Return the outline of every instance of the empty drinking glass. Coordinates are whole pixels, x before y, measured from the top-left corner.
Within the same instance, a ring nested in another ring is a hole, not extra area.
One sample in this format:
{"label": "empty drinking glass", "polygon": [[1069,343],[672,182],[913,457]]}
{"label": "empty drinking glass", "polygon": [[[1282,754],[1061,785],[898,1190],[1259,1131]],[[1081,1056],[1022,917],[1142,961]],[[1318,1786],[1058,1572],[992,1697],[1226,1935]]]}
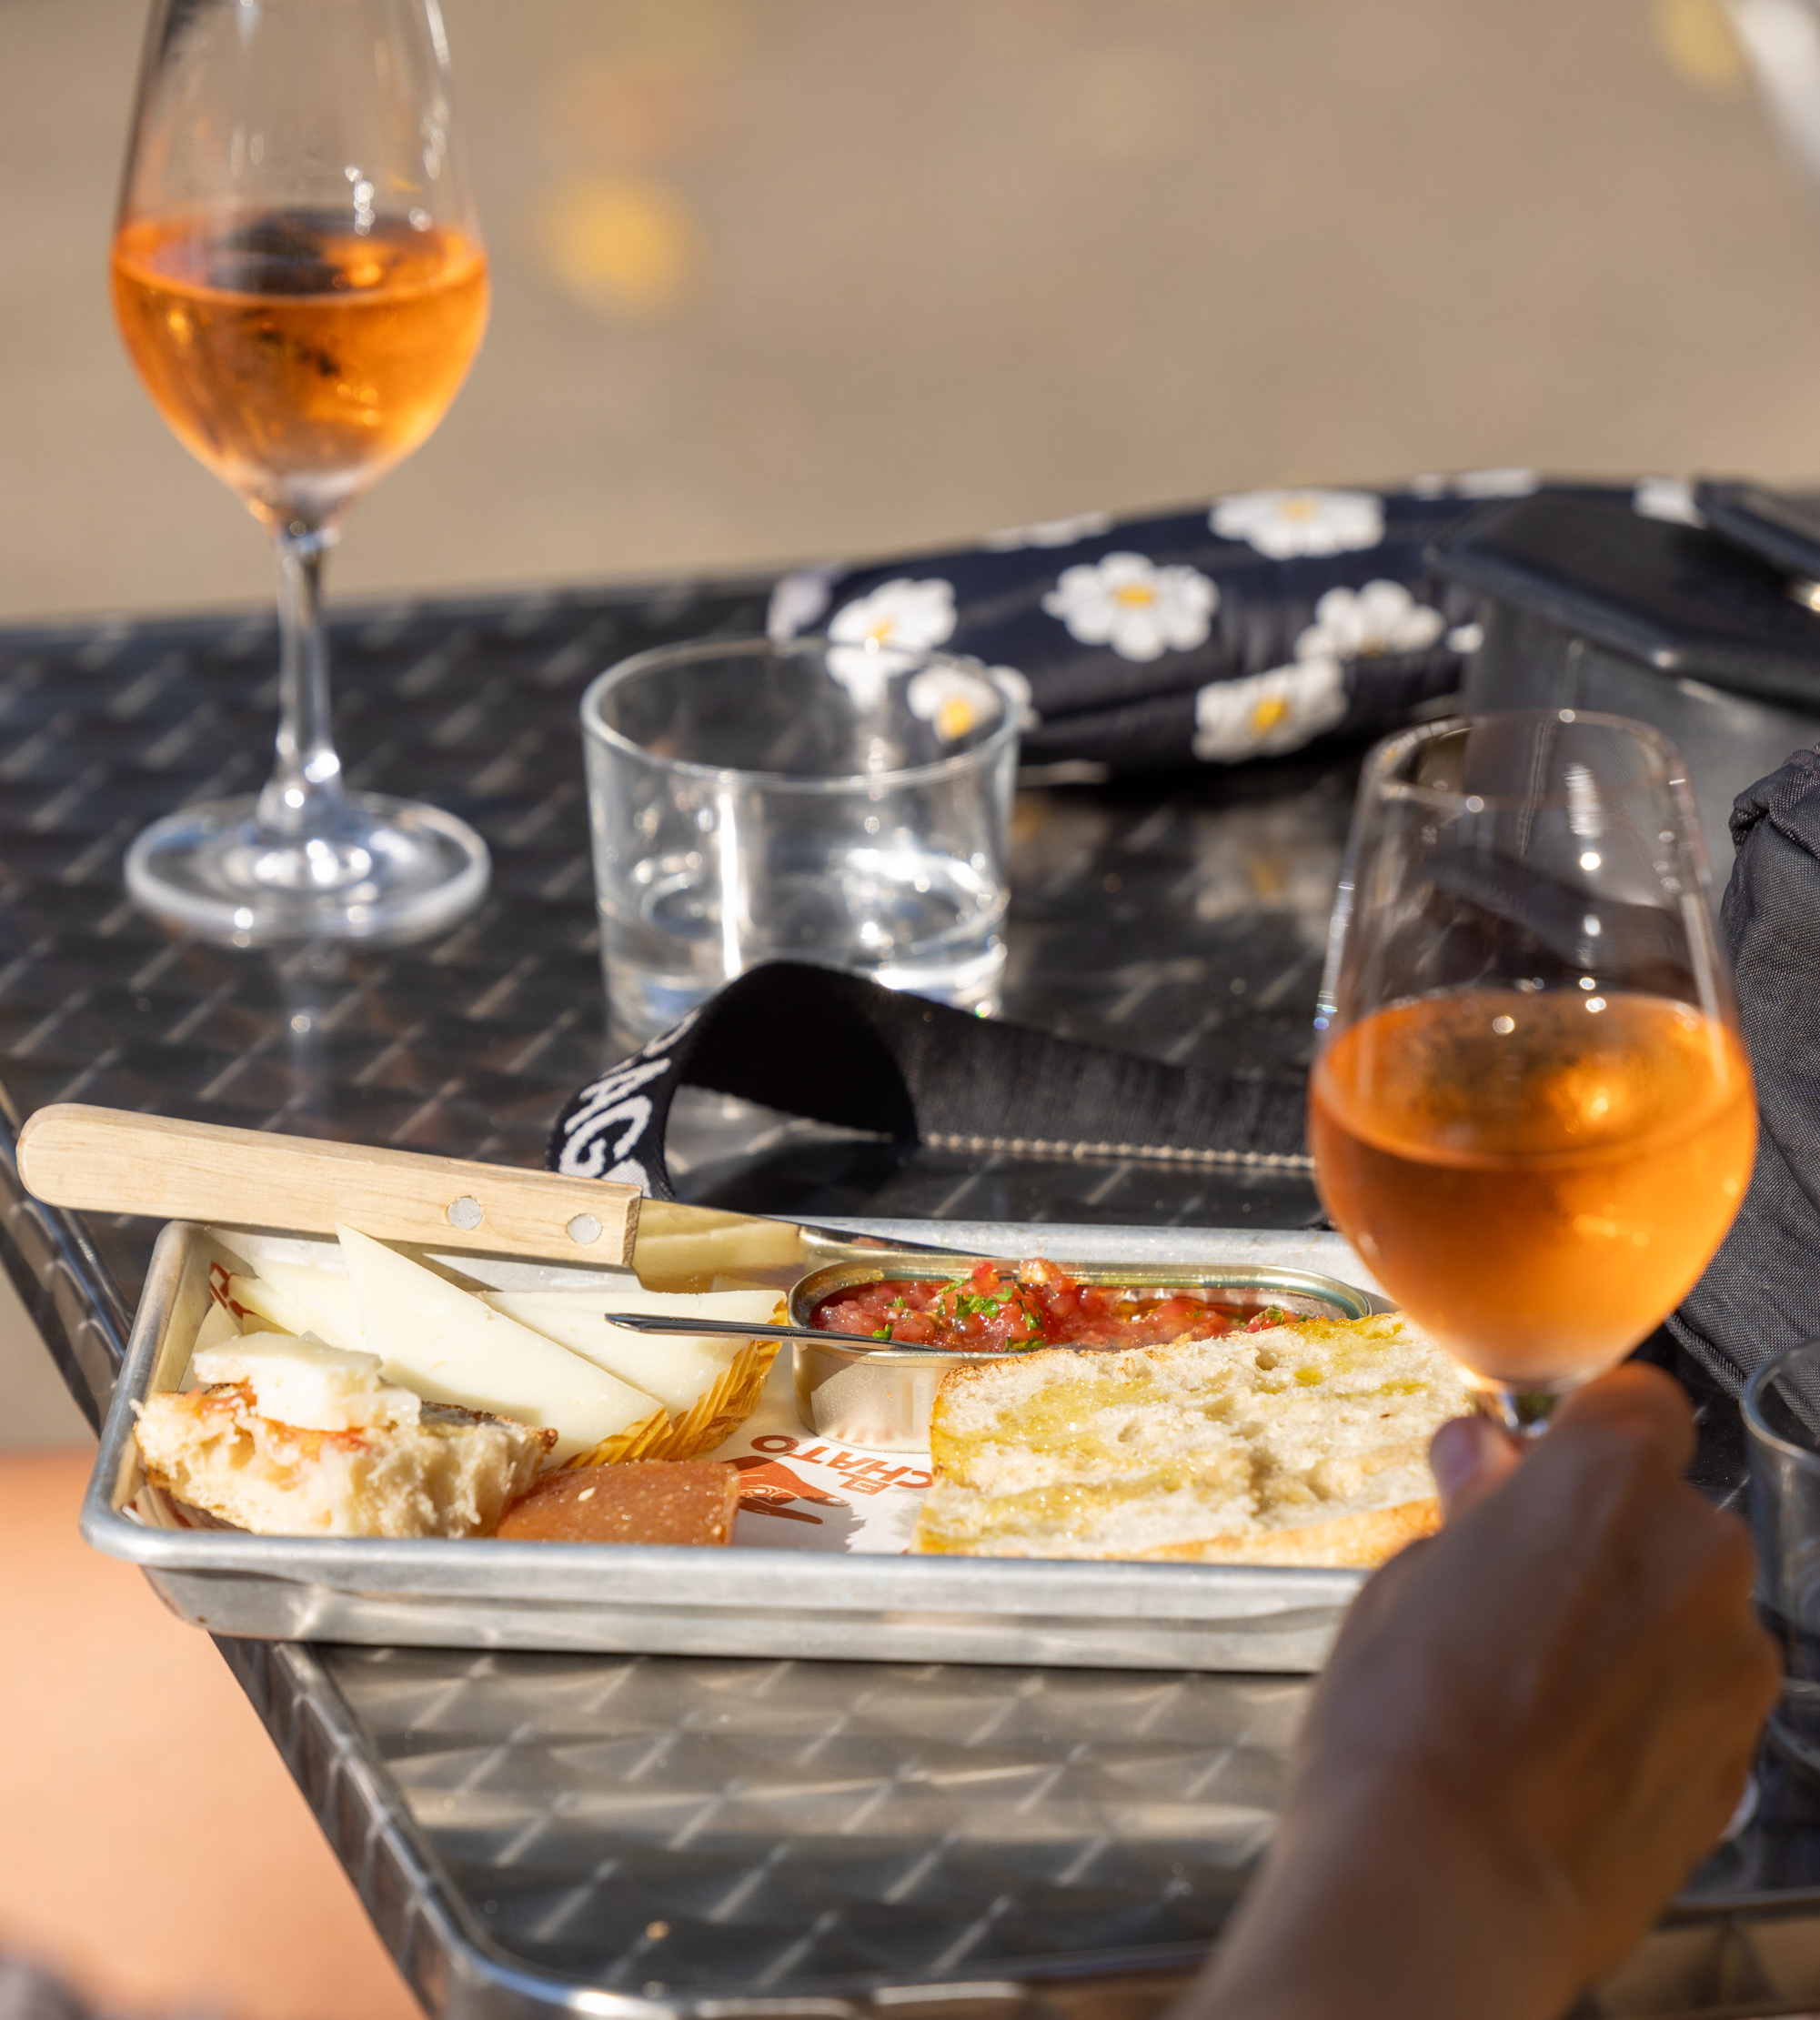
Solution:
{"label": "empty drinking glass", "polygon": [[603,964],[615,1019],[636,1038],[653,1036],[744,969],[774,958],[810,961],[866,975],[883,984],[983,1011],[993,1010],[1005,960],[1006,852],[1017,757],[1018,706],[978,662],[806,638],[720,638],[656,648],[621,663],[590,685],[582,705]]}

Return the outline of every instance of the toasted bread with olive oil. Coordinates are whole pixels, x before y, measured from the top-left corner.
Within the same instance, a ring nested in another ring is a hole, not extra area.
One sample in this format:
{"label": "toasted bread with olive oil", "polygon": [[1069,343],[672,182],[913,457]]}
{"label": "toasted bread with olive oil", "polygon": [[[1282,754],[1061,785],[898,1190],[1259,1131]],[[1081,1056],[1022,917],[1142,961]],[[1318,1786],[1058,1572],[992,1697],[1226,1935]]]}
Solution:
{"label": "toasted bread with olive oil", "polygon": [[1351,1322],[1302,1320],[1273,1328],[1112,1353],[1047,1350],[954,1370],[944,1378],[932,1409],[931,1448],[935,1475],[911,1546],[921,1553],[1045,1557],[1165,1559],[1314,1566],[1374,1566],[1440,1522],[1426,1447],[1439,1423],[1468,1408],[1468,1392],[1454,1365],[1405,1318],[1393,1313]]}

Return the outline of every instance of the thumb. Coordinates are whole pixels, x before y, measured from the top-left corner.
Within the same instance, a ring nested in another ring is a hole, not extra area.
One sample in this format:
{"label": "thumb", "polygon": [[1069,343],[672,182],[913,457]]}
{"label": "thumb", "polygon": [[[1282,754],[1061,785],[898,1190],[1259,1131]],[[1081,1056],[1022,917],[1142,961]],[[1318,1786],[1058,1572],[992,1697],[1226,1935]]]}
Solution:
{"label": "thumb", "polygon": [[1470,1416],[1448,1421],[1440,1427],[1431,1443],[1430,1461],[1439,1486],[1444,1519],[1454,1520],[1490,1494],[1516,1467],[1521,1458],[1519,1447],[1508,1433],[1484,1417]]}

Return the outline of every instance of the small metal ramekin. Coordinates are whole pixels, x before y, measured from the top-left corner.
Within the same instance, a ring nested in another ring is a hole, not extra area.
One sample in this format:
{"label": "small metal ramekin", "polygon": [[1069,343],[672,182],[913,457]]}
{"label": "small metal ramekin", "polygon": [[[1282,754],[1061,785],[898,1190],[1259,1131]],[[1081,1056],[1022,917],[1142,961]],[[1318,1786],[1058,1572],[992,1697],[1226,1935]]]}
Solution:
{"label": "small metal ramekin", "polygon": [[[922,1452],[928,1449],[930,1412],[940,1380],[951,1368],[1011,1358],[1000,1352],[963,1353],[912,1347],[872,1346],[857,1338],[852,1348],[799,1340],[793,1344],[795,1397],[801,1420],[816,1435],[876,1452]],[[1274,1303],[1300,1315],[1352,1321],[1381,1309],[1380,1301],[1336,1279],[1301,1270],[1242,1265],[1152,1270],[1131,1264],[1091,1265],[1061,1261],[1057,1266],[1081,1281],[1157,1290],[1196,1289],[1220,1292],[1222,1301],[1258,1307]],[[924,1251],[895,1257],[885,1251],[873,1261],[831,1264],[802,1277],[790,1294],[789,1323],[809,1326],[815,1306],[840,1289],[884,1280],[949,1281],[964,1274],[978,1259],[957,1256],[951,1263],[938,1263]]]}

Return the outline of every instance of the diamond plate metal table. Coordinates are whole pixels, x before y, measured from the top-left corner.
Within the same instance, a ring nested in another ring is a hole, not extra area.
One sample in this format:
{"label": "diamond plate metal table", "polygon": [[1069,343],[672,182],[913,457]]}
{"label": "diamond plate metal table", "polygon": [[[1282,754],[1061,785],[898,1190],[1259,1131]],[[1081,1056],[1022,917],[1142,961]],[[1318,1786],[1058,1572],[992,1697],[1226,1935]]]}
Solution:
{"label": "diamond plate metal table", "polygon": [[[1302,1681],[869,1663],[777,1663],[222,1644],[425,2006],[457,2020],[569,2012],[850,2015],[927,2006],[960,2020],[1030,2008],[1105,2020],[1159,2010],[1213,1939],[1268,1832]],[[134,910],[119,885],[125,843],[157,813],[257,781],[270,756],[274,640],[264,617],[0,633],[0,1104],[11,1132],[41,1103],[70,1100],[531,1163],[565,1095],[618,1054],[599,976],[575,704],[588,678],[618,655],[665,638],[758,625],[766,586],[741,582],[366,608],[337,623],[339,729],[355,783],[428,797],[477,825],[495,852],[495,887],[481,912],[443,938],[403,950],[235,951],[172,936]],[[1300,1072],[1356,759],[1345,754],[1230,773],[1094,786],[1033,781],[1019,799],[1007,1010],[1030,1021],[1174,1059]],[[1141,1161],[1050,1163],[862,1142],[700,1095],[672,1123],[670,1167],[694,1198],[808,1212],[1263,1226],[1305,1224],[1317,1211],[1306,1174],[1198,1173]],[[1760,1820],[1700,1874],[1675,1914],[1586,2009],[1591,2014],[1742,2015],[1820,2003],[1820,1841],[1809,1794],[1769,1770]],[[156,1230],[138,1220],[62,1215],[21,1195],[7,1144],[0,1162],[5,1261],[78,1399],[94,1413],[108,1392]],[[1715,1494],[1736,1486],[1735,1413],[1716,1399],[1704,1410],[1703,1473]]]}

